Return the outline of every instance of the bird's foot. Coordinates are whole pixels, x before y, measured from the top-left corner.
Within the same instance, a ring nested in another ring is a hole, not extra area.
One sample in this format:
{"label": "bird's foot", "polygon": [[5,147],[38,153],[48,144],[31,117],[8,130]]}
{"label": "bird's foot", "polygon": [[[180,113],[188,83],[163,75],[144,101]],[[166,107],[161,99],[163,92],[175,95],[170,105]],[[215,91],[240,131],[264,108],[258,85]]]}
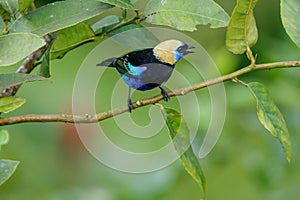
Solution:
{"label": "bird's foot", "polygon": [[131,112],[134,107],[133,106],[133,105],[132,101],[129,97],[127,105],[128,107],[128,111]]}
{"label": "bird's foot", "polygon": [[158,87],[161,89],[161,93],[163,97],[164,100],[167,101],[170,99],[170,98],[167,92],[161,87]]}

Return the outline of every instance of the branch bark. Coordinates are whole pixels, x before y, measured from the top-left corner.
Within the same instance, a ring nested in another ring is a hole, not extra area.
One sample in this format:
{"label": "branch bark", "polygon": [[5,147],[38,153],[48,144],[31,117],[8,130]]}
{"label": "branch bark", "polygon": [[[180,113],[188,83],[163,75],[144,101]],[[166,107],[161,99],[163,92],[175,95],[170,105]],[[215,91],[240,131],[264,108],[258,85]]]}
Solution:
{"label": "branch bark", "polygon": [[[82,115],[60,114],[41,115],[33,114],[18,116],[8,117],[4,118],[0,118],[0,126],[9,125],[28,122],[54,122],[77,123],[96,123],[128,111],[127,106],[122,107],[118,108],[105,112],[99,113],[95,115],[90,115],[86,114]],[[244,74],[246,74],[252,71],[272,69],[279,68],[289,68],[300,67],[300,61],[290,61],[286,62],[278,62],[262,64],[253,65],[253,64],[231,73],[226,75],[222,76],[203,82],[188,87],[176,89],[168,92],[170,97],[175,96],[182,96],[194,91],[216,84],[233,79]],[[159,95],[139,100],[133,103],[133,110],[150,104],[154,104],[158,102],[163,99],[162,95]]]}

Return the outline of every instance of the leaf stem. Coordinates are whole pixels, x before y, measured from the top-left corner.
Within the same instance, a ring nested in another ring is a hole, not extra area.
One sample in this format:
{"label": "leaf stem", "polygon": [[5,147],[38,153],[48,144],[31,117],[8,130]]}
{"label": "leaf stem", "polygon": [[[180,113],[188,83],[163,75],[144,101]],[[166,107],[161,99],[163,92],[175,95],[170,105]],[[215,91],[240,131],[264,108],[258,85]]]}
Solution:
{"label": "leaf stem", "polygon": [[5,19],[4,23],[4,27],[2,33],[3,35],[8,34],[9,30],[8,32],[8,23]]}
{"label": "leaf stem", "polygon": [[35,3],[33,1],[31,4],[31,9],[34,10],[36,9]]}
{"label": "leaf stem", "polygon": [[[84,114],[82,115],[60,114],[40,115],[34,114],[19,116],[0,118],[0,126],[9,125],[28,122],[53,122],[76,123],[96,123],[120,114],[127,112],[128,110],[127,105],[122,107],[116,108],[109,111],[104,112],[93,115]],[[260,64],[255,65],[255,69],[251,64],[241,69],[226,75],[214,78],[207,81],[196,84],[188,87],[176,89],[172,91],[168,91],[168,96],[182,96],[187,94],[190,92],[229,80],[238,80],[236,77],[246,74],[252,71],[261,70],[281,68],[289,68],[300,67],[300,61],[288,61],[286,62],[279,62]],[[163,99],[163,95],[158,95],[152,97],[139,100],[133,103],[133,109],[156,103]]]}
{"label": "leaf stem", "polygon": [[236,77],[235,77],[231,80],[234,82],[239,83],[245,86],[246,87],[248,87],[248,84],[242,81]]}

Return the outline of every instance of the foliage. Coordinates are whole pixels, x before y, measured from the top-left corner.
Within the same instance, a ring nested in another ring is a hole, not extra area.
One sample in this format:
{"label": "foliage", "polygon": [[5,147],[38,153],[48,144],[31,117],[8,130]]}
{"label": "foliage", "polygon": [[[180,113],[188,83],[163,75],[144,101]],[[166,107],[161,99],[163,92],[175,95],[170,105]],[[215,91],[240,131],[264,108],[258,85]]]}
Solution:
{"label": "foliage", "polygon": [[[135,1],[123,0],[71,0],[59,1],[35,8],[33,0],[6,1],[0,0],[0,14],[3,27],[3,33],[0,37],[0,66],[10,66],[23,60],[44,46],[48,45],[43,57],[38,61],[34,63],[32,67],[39,67],[39,76],[26,74],[0,74],[0,90],[28,82],[45,80],[50,77],[50,63],[55,59],[61,59],[68,52],[88,42],[102,41],[105,37],[110,37],[119,32],[145,26],[149,24],[166,26],[183,31],[195,31],[198,25],[208,25],[213,28],[227,27],[226,40],[226,46],[229,51],[235,54],[242,54],[246,52],[252,66],[255,70],[256,59],[251,50],[258,40],[258,31],[254,11],[258,0],[238,0],[230,17],[222,7],[212,0],[194,0],[190,1],[180,0],[175,1],[161,0],[149,0],[145,7],[141,10],[133,5]],[[246,85],[254,96],[257,103],[257,115],[261,123],[281,144],[288,163],[292,158],[291,142],[286,123],[279,109],[275,104],[266,88],[261,83],[253,82]],[[199,162],[192,149],[189,139],[189,131],[181,114],[175,110],[163,108],[163,115],[175,148],[184,167],[202,189],[205,195],[205,178]],[[300,30],[299,26],[300,12],[300,3],[296,0],[281,0],[281,20],[288,35],[295,44],[300,48]],[[5,113],[10,112],[21,106],[26,100],[21,97],[0,97],[0,112]],[[14,173],[19,161],[0,160],[0,185]],[[0,146],[8,142],[8,133],[4,130],[0,130]],[[122,16],[107,15],[114,8],[122,11]],[[49,45],[41,38],[48,34],[53,38]],[[149,33],[144,33],[145,38],[150,37]],[[137,39],[133,34],[132,38]]]}
{"label": "foliage", "polygon": [[29,32],[37,35],[42,36],[48,33],[60,30],[77,24],[81,22],[97,16],[107,9],[111,8],[111,5],[101,3],[93,0],[80,0],[76,1],[69,0],[65,1],[60,1],[41,7],[37,9],[32,12],[30,12],[14,21],[9,28],[10,33],[25,32]]}
{"label": "foliage", "polygon": [[292,157],[292,150],[289,133],[284,119],[281,113],[270,96],[269,93],[265,87],[261,84],[256,82],[252,82],[252,83],[247,84],[248,87],[253,94],[257,102],[257,114],[259,119],[262,124],[272,135],[273,136],[279,140],[285,152],[287,161],[290,162]]}
{"label": "foliage", "polygon": [[15,73],[10,73],[8,74],[0,74],[0,90],[4,90],[6,88],[12,87],[17,85],[25,83],[25,82],[40,81],[46,80],[45,78],[40,76],[27,74]]}
{"label": "foliage", "polygon": [[227,29],[226,44],[227,49],[232,52],[236,54],[241,54],[246,52],[247,48],[247,47],[251,47],[254,46],[258,39],[258,36],[256,24],[253,12],[253,10],[258,1],[258,0],[251,1],[247,0],[238,0],[237,3],[236,7],[235,7],[231,16],[229,24]]}
{"label": "foliage", "polygon": [[8,97],[4,97],[0,98],[0,112],[3,113],[7,113],[16,109],[21,106],[25,103],[25,99],[23,98],[12,96],[6,96]]}
{"label": "foliage", "polygon": [[200,24],[203,25],[209,24],[213,28],[223,27],[227,25],[229,18],[228,14],[217,4],[211,0],[196,0],[186,1],[182,0],[174,1],[169,1],[151,0],[147,5],[145,9],[145,14],[147,17],[147,21],[154,24],[165,25],[173,27],[179,30],[192,31],[196,30],[196,25]]}
{"label": "foliage", "polygon": [[[18,161],[8,160],[4,159],[0,159],[0,186],[6,181],[7,181],[12,174],[13,174],[17,167],[19,163]],[[7,130],[2,130],[4,129],[0,130],[0,152],[1,150],[1,146],[7,144],[9,140],[9,135]]]}
{"label": "foliage", "polygon": [[182,115],[175,110],[170,108],[162,108],[162,112],[167,126],[169,130],[169,134],[171,139],[183,165],[187,171],[197,183],[204,193],[204,197],[205,199],[206,187],[206,182],[204,174],[198,160],[197,156],[194,154],[190,140],[189,130],[185,121]]}
{"label": "foliage", "polygon": [[[9,34],[0,36],[0,47],[1,45],[0,54],[0,66],[4,66],[11,65],[16,63],[38,49],[45,45],[45,43],[39,36],[29,33],[16,33],[14,34]],[[22,46],[24,48],[19,48]]]}
{"label": "foliage", "polygon": [[295,43],[299,48],[300,46],[300,31],[298,27],[299,22],[298,20],[300,16],[300,2],[296,0],[282,0],[281,3],[281,17],[283,25],[286,31],[290,37]]}

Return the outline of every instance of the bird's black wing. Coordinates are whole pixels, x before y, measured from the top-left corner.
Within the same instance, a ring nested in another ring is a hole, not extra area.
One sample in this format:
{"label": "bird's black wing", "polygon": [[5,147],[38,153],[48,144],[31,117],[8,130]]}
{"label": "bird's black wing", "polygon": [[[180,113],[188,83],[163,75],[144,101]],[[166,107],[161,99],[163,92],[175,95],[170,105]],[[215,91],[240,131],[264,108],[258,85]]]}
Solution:
{"label": "bird's black wing", "polygon": [[129,53],[129,54],[125,55],[125,57],[133,66],[146,68],[146,69],[142,74],[142,78],[143,82],[147,85],[150,85],[154,87],[161,85],[163,83],[168,80],[173,70],[174,66],[166,63],[164,63],[157,59],[153,53],[153,48],[148,48],[150,49],[146,49]]}
{"label": "bird's black wing", "polygon": [[[166,63],[164,63],[157,59],[153,53],[153,48],[146,48],[148,49],[139,50],[128,53],[118,58],[111,58],[104,61],[96,65],[103,66],[115,67],[119,73],[127,76],[134,79],[141,79],[146,85],[150,85],[154,87],[161,85],[163,82],[167,81],[171,74],[174,66]],[[139,71],[138,68],[142,70],[141,77],[137,77],[134,72]],[[130,66],[136,67],[137,70],[130,69]]]}
{"label": "bird's black wing", "polygon": [[122,57],[122,58],[126,58],[131,64],[131,65],[136,66],[140,66],[144,64],[150,63],[154,63],[159,62],[155,56],[154,56],[153,52],[153,48],[148,48],[146,49],[140,50],[131,52],[123,56]]}
{"label": "bird's black wing", "polygon": [[152,48],[148,48],[148,49],[139,50],[128,53],[118,58],[112,62],[112,64],[121,74],[125,74],[130,77],[133,78],[135,77],[134,73],[130,67],[132,66],[137,68],[137,70],[133,70],[138,72],[138,68],[145,68],[144,65],[150,62],[157,62],[157,60],[155,56],[153,54],[153,50]]}

